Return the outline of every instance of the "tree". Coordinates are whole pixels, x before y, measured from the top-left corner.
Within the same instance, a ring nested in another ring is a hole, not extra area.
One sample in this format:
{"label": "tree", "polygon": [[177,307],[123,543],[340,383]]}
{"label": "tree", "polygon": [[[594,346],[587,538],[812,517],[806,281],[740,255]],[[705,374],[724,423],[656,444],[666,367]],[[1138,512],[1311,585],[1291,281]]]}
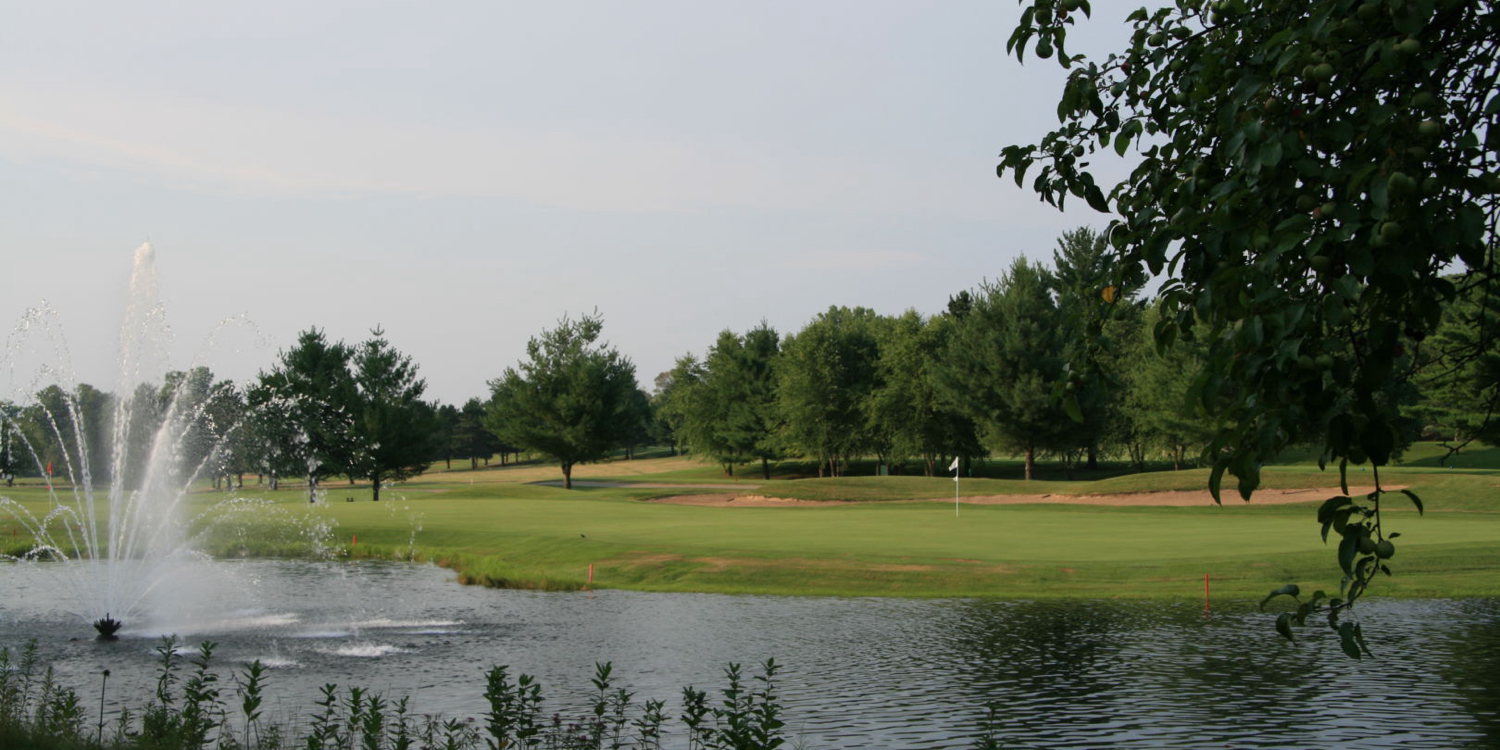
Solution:
{"label": "tree", "polygon": [[478,469],[480,459],[488,463],[489,457],[495,453],[499,442],[492,432],[486,427],[486,403],[478,398],[470,398],[460,410],[456,438],[459,458],[468,458],[471,470]]}
{"label": "tree", "polygon": [[1082,435],[1087,458],[1086,469],[1097,469],[1097,456],[1111,418],[1120,388],[1116,378],[1089,375],[1108,372],[1099,361],[1114,349],[1106,329],[1110,304],[1129,298],[1111,287],[1110,281],[1113,274],[1112,259],[1103,236],[1089,227],[1080,227],[1063,233],[1053,254],[1054,271],[1049,278],[1066,331],[1063,337],[1066,360],[1084,376],[1075,380],[1074,393],[1084,420]]}
{"label": "tree", "polygon": [[910,456],[921,458],[924,476],[933,476],[949,456],[973,457],[983,454],[972,420],[942,400],[933,378],[933,369],[942,357],[952,330],[952,318],[944,316],[924,320],[916,311],[910,310],[892,321],[879,341],[878,386],[866,403],[869,430],[886,437],[891,459],[898,467]]}
{"label": "tree", "polygon": [[1175,347],[1158,352],[1152,332],[1159,317],[1153,309],[1135,324],[1120,348],[1122,355],[1116,368],[1124,386],[1120,395],[1119,421],[1129,425],[1142,445],[1164,449],[1172,461],[1174,470],[1183,468],[1189,449],[1200,449],[1213,438],[1214,421],[1204,413],[1200,405],[1191,403],[1187,397],[1204,356],[1204,344],[1196,338],[1179,341]]}
{"label": "tree", "polygon": [[213,385],[202,408],[200,420],[213,435],[213,446],[201,470],[211,473],[213,486],[219,489],[221,479],[226,490],[234,488],[234,477],[239,476],[242,487],[242,474],[254,468],[255,457],[251,454],[246,432],[248,413],[244,390],[232,381],[222,380]]}
{"label": "tree", "polygon": [[177,469],[192,478],[206,474],[212,478],[216,487],[230,459],[225,441],[235,432],[243,415],[243,404],[238,401],[236,387],[230,380],[214,383],[212,370],[199,366],[187,371],[168,372],[158,392],[159,412],[171,429],[163,437],[173,442],[167,448],[181,465]]}
{"label": "tree", "polygon": [[623,446],[626,460],[636,459],[636,447],[651,444],[653,437],[652,430],[653,414],[649,394],[637,387],[629,397],[629,406],[631,427],[624,438]]}
{"label": "tree", "polygon": [[[1192,394],[1203,403],[1223,404],[1216,434],[1203,455],[1213,466],[1208,485],[1217,499],[1224,472],[1234,475],[1246,500],[1258,485],[1260,463],[1314,430],[1324,435],[1323,461],[1372,464],[1377,491],[1368,498],[1335,497],[1320,510],[1318,519],[1341,535],[1339,564],[1350,583],[1328,602],[1318,597],[1281,619],[1283,634],[1314,611],[1327,611],[1351,657],[1364,651],[1357,624],[1338,618],[1387,566],[1394,547],[1380,518],[1380,470],[1399,446],[1400,400],[1381,396],[1412,373],[1395,365],[1439,325],[1444,302],[1492,277],[1500,154],[1500,28],[1489,0],[1313,0],[1296,4],[1261,0],[1190,1],[1130,15],[1134,30],[1128,48],[1096,61],[1065,52],[1066,30],[1091,9],[1087,0],[1032,0],[1006,46],[1021,59],[1028,47],[1070,71],[1057,110],[1061,125],[1036,144],[1004,147],[999,172],[1022,184],[1031,167],[1041,164],[1031,188],[1059,208],[1070,195],[1114,216],[1106,233],[1120,257],[1119,285],[1138,288],[1149,274],[1168,273],[1156,337],[1163,346],[1200,324],[1211,332]],[[1106,148],[1140,157],[1127,179],[1102,187],[1091,172],[1094,153]]]}
{"label": "tree", "polygon": [[803,330],[785,340],[777,366],[777,402],[780,419],[785,422],[784,437],[789,446],[805,455],[817,457],[820,476],[842,476],[850,458],[865,451],[868,445],[865,401],[876,388],[878,353],[875,312],[865,308],[832,307],[812,320]]}
{"label": "tree", "polygon": [[131,395],[118,404],[115,413],[113,432],[120,445],[112,470],[117,483],[123,488],[139,490],[146,480],[157,438],[166,415],[166,409],[162,399],[160,386],[143,382],[136,385]]}
{"label": "tree", "polygon": [[1020,452],[1024,459],[1024,477],[1032,480],[1037,452],[1081,445],[1080,429],[1069,420],[1062,406],[1051,397],[1052,384],[1061,380],[1064,373],[1061,315],[1051,294],[1045,270],[1019,257],[1000,281],[985,284],[956,321],[940,364],[934,368],[934,382],[946,406],[969,414],[979,427],[983,438],[996,448]]}
{"label": "tree", "polygon": [[25,448],[20,430],[21,409],[10,402],[0,400],[0,479],[4,480],[6,487],[12,487],[17,474],[26,468],[21,454]]}
{"label": "tree", "polygon": [[281,428],[269,436],[276,444],[274,452],[280,464],[301,468],[307,478],[309,503],[315,502],[317,483],[328,476],[353,473],[356,469],[355,417],[358,400],[357,387],[349,369],[354,351],[341,342],[330,343],[317,328],[300,333],[295,346],[280,353],[279,361],[271,371],[261,373],[249,399],[252,406],[266,414],[275,414],[280,420]]}
{"label": "tree", "polygon": [[111,476],[109,440],[111,424],[109,416],[114,397],[82,382],[71,393],[56,384],[47,386],[36,394],[34,402],[21,411],[20,416],[27,439],[43,465],[53,465],[53,474],[65,476],[80,484],[107,481]]}
{"label": "tree", "polygon": [[611,347],[597,342],[604,323],[598,313],[573,320],[564,316],[555,327],[528,341],[526,358],[514,368],[507,368],[502,377],[489,382],[492,392],[485,423],[488,429],[504,442],[548,455],[557,461],[563,474],[565,488],[572,488],[571,472],[576,463],[601,460],[626,443],[639,417],[631,402],[636,386],[634,364]]}
{"label": "tree", "polygon": [[451,404],[441,404],[435,408],[434,415],[435,425],[433,453],[434,459],[444,461],[446,469],[451,470],[451,462],[455,453],[461,453],[461,445],[459,436],[460,420],[459,408]]}
{"label": "tree", "polygon": [[372,499],[378,501],[382,482],[403,480],[421,473],[426,469],[436,430],[432,410],[421,398],[426,382],[417,375],[418,368],[409,357],[391,347],[381,328],[371,330],[371,338],[362,343],[352,355],[354,395],[354,434],[359,446],[352,469],[372,482]]}
{"label": "tree", "polygon": [[1420,405],[1413,410],[1422,420],[1425,430],[1437,432],[1449,451],[1443,461],[1476,439],[1491,445],[1500,444],[1500,420],[1493,419],[1500,401],[1500,349],[1492,339],[1500,329],[1500,287],[1493,282],[1473,289],[1446,306],[1440,327],[1421,349],[1420,359],[1433,363],[1422,368],[1418,378],[1421,391]]}
{"label": "tree", "polygon": [[706,370],[693,353],[677,359],[672,370],[659,374],[655,380],[652,402],[656,420],[665,430],[675,451],[684,452],[690,449],[697,438],[695,432],[701,428],[695,418],[697,413],[694,407],[695,394],[706,376]]}
{"label": "tree", "polygon": [[728,330],[722,331],[704,359],[700,378],[688,391],[683,402],[689,443],[695,451],[715,459],[732,475],[734,465],[759,459],[763,477],[770,479],[769,460],[781,458],[778,436],[779,421],[776,406],[775,366],[780,352],[780,336],[763,321],[759,326],[741,335]]}

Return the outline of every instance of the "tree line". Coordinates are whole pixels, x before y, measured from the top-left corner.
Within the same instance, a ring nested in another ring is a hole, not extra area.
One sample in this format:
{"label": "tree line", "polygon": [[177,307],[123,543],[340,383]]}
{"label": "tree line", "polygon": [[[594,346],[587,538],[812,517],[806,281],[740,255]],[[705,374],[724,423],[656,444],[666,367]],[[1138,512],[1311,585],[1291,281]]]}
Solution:
{"label": "tree line", "polygon": [[295,345],[281,352],[276,363],[246,385],[217,379],[207,366],[168,373],[161,383],[140,383],[128,394],[116,395],[83,383],[70,392],[57,385],[47,386],[27,405],[0,403],[0,469],[8,483],[16,476],[60,476],[85,485],[115,481],[136,490],[158,480],[176,484],[204,479],[216,487],[243,486],[245,474],[256,474],[274,490],[285,477],[305,478],[312,499],[319,483],[332,475],[370,480],[376,500],[382,484],[420,473],[438,448],[436,440],[441,433],[437,407],[420,399],[426,387],[410,357],[395,350],[378,327],[358,346],[330,341],[315,327],[300,334]]}
{"label": "tree line", "polygon": [[[1197,351],[1183,346],[1159,360],[1149,337],[1155,316],[1150,306],[1111,285],[1110,255],[1101,236],[1087,227],[1063,234],[1049,266],[1020,257],[998,278],[952,296],[942,314],[882,316],[866,308],[833,307],[815,317],[801,331],[782,337],[765,323],[743,334],[724,331],[703,357],[687,354],[658,379],[653,406],[676,446],[712,458],[732,474],[734,466],[755,462],[767,478],[771,461],[793,457],[815,459],[820,476],[841,476],[855,457],[874,457],[887,472],[936,474],[956,458],[962,464],[991,454],[1020,455],[1028,480],[1041,457],[1057,458],[1069,473],[1079,465],[1094,469],[1103,454],[1125,455],[1140,469],[1152,455],[1167,454],[1179,468],[1206,439],[1213,416],[1181,409]],[[1084,377],[1101,366],[1115,377]]]}
{"label": "tree line", "polygon": [[[855,457],[874,457],[886,471],[933,474],[944,466],[995,454],[1020,456],[1029,480],[1040,457],[1055,459],[1069,476],[1077,467],[1095,468],[1102,455],[1122,459],[1139,471],[1151,460],[1169,461],[1174,469],[1218,461],[1212,442],[1230,426],[1225,414],[1243,388],[1216,375],[1209,359],[1215,340],[1254,335],[1243,329],[1215,333],[1206,323],[1185,326],[1156,300],[1119,288],[1118,256],[1099,233],[1085,226],[1062,234],[1050,266],[1020,258],[997,279],[955,294],[941,314],[884,316],[864,308],[833,307],[785,337],[764,323],[743,333],[725,330],[703,355],[687,354],[657,380],[652,404],[658,433],[677,447],[710,458],[732,475],[735,467],[753,464],[769,479],[770,462],[787,458],[814,459],[820,476],[841,476]],[[1451,454],[1474,441],[1500,442],[1493,411],[1500,400],[1500,351],[1485,338],[1500,320],[1500,296],[1478,285],[1445,304],[1437,332],[1423,345],[1392,353],[1389,370],[1401,374],[1377,394],[1401,415],[1393,420],[1394,455],[1419,437],[1443,441]],[[1296,355],[1302,380],[1336,379],[1356,361],[1352,343]],[[1315,446],[1325,440],[1328,424],[1307,421],[1287,440]],[[1356,451],[1354,464],[1368,458]]]}
{"label": "tree line", "polygon": [[[1110,456],[1143,470],[1149,460],[1166,460],[1175,468],[1197,464],[1221,424],[1212,404],[1235,397],[1205,372],[1211,332],[1188,327],[1169,348],[1158,346],[1161,330],[1177,330],[1152,301],[1116,287],[1112,256],[1102,235],[1086,227],[1063,233],[1049,266],[1020,257],[998,278],[952,296],[941,314],[880,315],[866,308],[831,307],[794,333],[782,335],[764,322],[742,333],[725,329],[703,355],[687,354],[655,379],[652,395],[638,387],[633,362],[602,340],[603,318],[596,313],[562,321],[529,341],[525,358],[490,382],[490,394],[459,406],[426,401],[416,363],[393,347],[378,327],[358,346],[331,341],[317,328],[308,329],[246,387],[216,378],[206,367],[171,373],[159,384],[141,384],[123,399],[83,383],[72,392],[49,385],[26,407],[0,403],[0,475],[55,474],[90,483],[121,479],[130,488],[146,482],[150,451],[169,451],[176,469],[220,486],[241,485],[249,472],[276,489],[284,477],[304,479],[312,501],[320,484],[338,475],[368,481],[377,500],[381,486],[415,476],[435,461],[467,460],[472,468],[526,452],[551,458],[571,488],[573,467],[654,443],[712,460],[730,474],[751,465],[769,479],[772,462],[791,459],[815,461],[819,476],[842,477],[856,458],[874,458],[884,472],[934,475],[948,466],[998,454],[1020,456],[1029,480],[1039,459],[1056,460],[1068,475]],[[1460,449],[1472,441],[1500,442],[1491,418],[1500,388],[1500,357],[1490,345],[1456,364],[1440,356],[1446,349],[1476,349],[1475,338],[1494,324],[1500,299],[1477,291],[1449,303],[1426,351],[1403,352],[1394,366],[1416,374],[1381,395],[1403,407],[1400,444],[1424,435]],[[1313,375],[1347,367],[1347,354],[1333,351],[1298,360]],[[1324,435],[1315,424],[1298,439],[1314,443]],[[158,432],[174,437],[173,445],[158,445]]]}

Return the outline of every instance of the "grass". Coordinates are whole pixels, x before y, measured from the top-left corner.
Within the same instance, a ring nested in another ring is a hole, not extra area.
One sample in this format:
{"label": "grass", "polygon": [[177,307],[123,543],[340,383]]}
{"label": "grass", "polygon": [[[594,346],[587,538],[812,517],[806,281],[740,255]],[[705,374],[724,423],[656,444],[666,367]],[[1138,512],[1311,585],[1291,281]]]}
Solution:
{"label": "grass", "polygon": [[[340,549],[353,556],[414,557],[451,566],[466,582],[526,588],[576,589],[584,586],[592,565],[594,586],[650,590],[772,594],[1183,599],[1201,597],[1204,573],[1218,602],[1258,600],[1268,589],[1291,581],[1310,588],[1337,589],[1339,576],[1333,549],[1321,541],[1311,505],[1242,504],[1226,490],[1226,505],[1180,508],[1037,505],[963,506],[955,519],[952,506],[911,499],[952,496],[952,479],[903,476],[807,479],[795,465],[783,464],[769,483],[742,477],[747,493],[814,499],[887,501],[793,508],[720,508],[637,502],[648,497],[707,490],[594,487],[566,490],[532,483],[559,478],[555,466],[526,464],[470,470],[455,463],[382,493],[383,503],[369,503],[367,486],[327,485],[329,504],[309,509],[301,487],[244,494],[266,498],[289,512],[314,514],[335,521]],[[1386,524],[1403,532],[1391,579],[1382,579],[1375,593],[1400,596],[1500,596],[1500,455],[1483,451],[1451,469],[1436,466],[1439,448],[1417,445],[1407,463],[1382,472],[1383,480],[1419,491],[1429,511],[1420,518],[1399,495]],[[1203,488],[1206,470],[1130,474],[1110,464],[1091,479],[1020,481],[1005,461],[991,461],[984,468],[995,477],[962,480],[963,494],[1096,494]],[[728,484],[720,469],[680,457],[657,457],[576,467],[575,479]],[[1335,487],[1339,476],[1304,460],[1266,468],[1267,488]],[[290,549],[277,543],[221,540],[220,553],[279,554]],[[38,511],[46,497],[36,489],[15,489],[5,495]],[[24,533],[13,537],[0,519],[0,550],[25,548]],[[207,491],[195,494],[194,503],[207,504],[222,495]],[[1369,484],[1369,474],[1353,472],[1350,485]]]}

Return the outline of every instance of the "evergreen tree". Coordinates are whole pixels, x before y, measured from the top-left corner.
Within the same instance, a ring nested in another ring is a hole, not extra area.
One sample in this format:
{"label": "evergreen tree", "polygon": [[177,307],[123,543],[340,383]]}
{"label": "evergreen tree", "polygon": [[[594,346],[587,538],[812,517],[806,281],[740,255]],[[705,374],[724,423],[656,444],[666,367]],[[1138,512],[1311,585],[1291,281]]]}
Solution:
{"label": "evergreen tree", "polygon": [[451,462],[454,455],[461,452],[461,448],[459,440],[460,414],[458,407],[451,404],[441,404],[435,408],[434,413],[435,430],[433,444],[434,453],[432,458],[444,461],[445,469],[451,470]]}
{"label": "evergreen tree", "polygon": [[1476,440],[1492,445],[1500,444],[1500,420],[1495,419],[1500,409],[1500,345],[1496,339],[1500,332],[1500,273],[1476,278],[1459,297],[1445,307],[1441,324],[1432,337],[1423,342],[1417,357],[1422,367],[1417,381],[1421,394],[1418,406],[1413,410],[1426,429],[1444,441],[1451,455]]}
{"label": "evergreen tree", "polygon": [[486,426],[486,407],[484,402],[478,398],[470,398],[460,410],[455,439],[458,446],[457,450],[458,456],[469,460],[471,470],[477,469],[481,460],[487,463],[489,458],[494,452],[498,441]]}
{"label": "evergreen tree", "polygon": [[649,395],[643,390],[637,387],[630,396],[628,408],[631,414],[630,419],[631,424],[623,443],[625,457],[628,461],[636,458],[636,448],[643,446],[650,445],[653,439],[652,426],[653,415]]}
{"label": "evergreen tree", "polygon": [[1050,277],[1064,329],[1065,359],[1077,374],[1073,394],[1079,405],[1082,417],[1081,436],[1089,470],[1097,469],[1097,457],[1114,412],[1111,407],[1117,400],[1121,385],[1102,364],[1114,347],[1107,326],[1111,306],[1127,304],[1128,297],[1112,283],[1116,274],[1104,236],[1087,226],[1063,232],[1053,256],[1054,270]]}
{"label": "evergreen tree", "polygon": [[1061,315],[1049,289],[1049,281],[1044,270],[1020,257],[997,283],[983,285],[966,312],[957,318],[940,365],[934,368],[934,382],[948,407],[970,415],[979,426],[982,437],[996,449],[1019,452],[1024,458],[1025,479],[1033,478],[1035,458],[1042,451],[1058,451],[1080,445],[1079,427],[1052,396],[1052,384],[1064,379],[1064,345]]}
{"label": "evergreen tree", "polygon": [[354,395],[354,434],[359,444],[353,468],[356,474],[372,481],[372,499],[379,501],[382,483],[400,481],[424,472],[434,443],[435,426],[432,409],[420,399],[425,390],[425,381],[416,375],[418,368],[411,358],[392,348],[379,327],[371,331],[371,338],[362,343],[352,355]]}
{"label": "evergreen tree", "polygon": [[296,467],[306,476],[309,502],[315,502],[317,484],[327,476],[352,475],[357,471],[356,454],[359,446],[354,432],[359,393],[349,367],[354,351],[341,342],[331,344],[318,329],[312,328],[298,335],[297,345],[280,353],[279,361],[271,371],[261,373],[250,397],[250,404],[264,414],[279,417],[280,430],[261,420],[261,427],[273,427],[265,436],[275,442],[274,452],[278,464]]}

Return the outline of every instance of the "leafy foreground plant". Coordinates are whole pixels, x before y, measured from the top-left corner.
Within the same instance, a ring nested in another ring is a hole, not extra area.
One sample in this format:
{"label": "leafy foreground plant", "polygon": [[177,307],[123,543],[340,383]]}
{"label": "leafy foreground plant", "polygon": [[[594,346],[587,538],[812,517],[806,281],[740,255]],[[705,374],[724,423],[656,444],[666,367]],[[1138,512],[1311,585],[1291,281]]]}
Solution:
{"label": "leafy foreground plant", "polygon": [[[107,725],[102,709],[109,671],[102,672],[98,725],[87,727],[85,708],[73,689],[56,686],[51,668],[41,669],[34,640],[15,654],[0,647],[0,747],[90,750],[448,750],[662,750],[669,718],[664,700],[635,701],[635,694],[614,684],[611,663],[596,663],[590,709],[579,717],[545,712],[541,685],[530,674],[513,677],[505,665],[493,667],[485,674],[484,697],[488,710],[477,719],[412,714],[406,696],[393,701],[361,687],[322,686],[310,714],[289,724],[270,723],[262,716],[268,671],[258,660],[231,675],[233,701],[226,694],[228,684],[210,666],[216,644],[205,640],[185,663],[175,637],[164,637],[156,648],[159,664],[155,692],[138,714],[126,707]],[[727,682],[716,701],[691,686],[683,688],[681,722],[684,736],[671,746],[697,750],[774,750],[785,745],[783,710],[775,688],[781,666],[770,658],[748,679],[738,663],[724,669]],[[998,748],[996,714],[992,706],[973,745],[980,748]]]}

